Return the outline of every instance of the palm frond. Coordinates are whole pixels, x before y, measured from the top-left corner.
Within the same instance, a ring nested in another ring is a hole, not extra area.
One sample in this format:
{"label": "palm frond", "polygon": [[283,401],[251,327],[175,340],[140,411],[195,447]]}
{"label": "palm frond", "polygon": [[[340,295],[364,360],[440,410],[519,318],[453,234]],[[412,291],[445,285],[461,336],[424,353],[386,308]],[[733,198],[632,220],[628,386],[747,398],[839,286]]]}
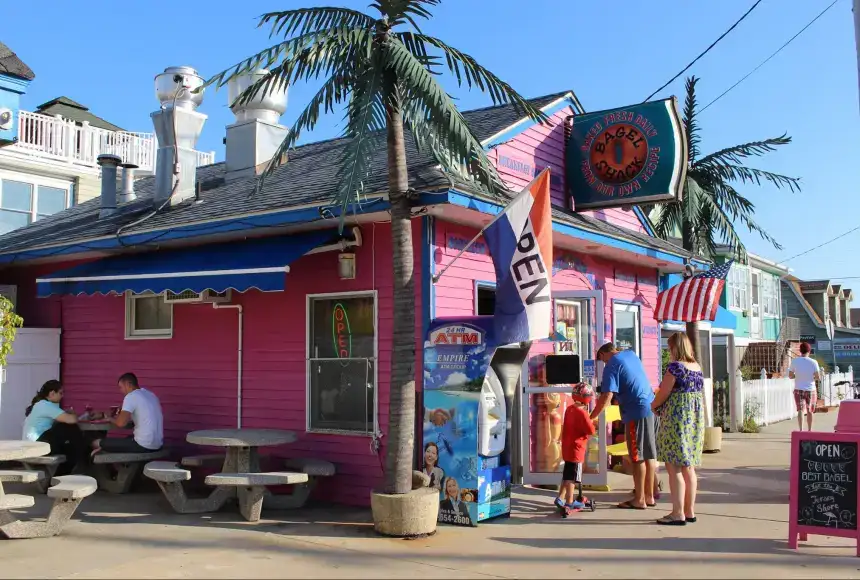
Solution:
{"label": "palm frond", "polygon": [[760,185],[764,182],[768,182],[779,188],[787,188],[793,192],[800,192],[800,179],[779,174],[768,171],[719,160],[711,160],[713,161],[696,163],[695,169],[700,172],[708,172],[723,181],[738,181],[744,184],[748,183]]}
{"label": "palm frond", "polygon": [[676,236],[677,233],[681,231],[683,219],[683,214],[681,202],[674,202],[659,205],[659,212],[656,220],[653,225],[656,234],[660,239],[668,240]]}
{"label": "palm frond", "polygon": [[725,244],[738,256],[746,256],[745,246],[735,229],[731,217],[724,212],[711,196],[703,195],[700,199],[702,206],[699,217],[707,217],[709,221],[698,224],[703,231],[698,235],[699,239],[705,238],[707,248],[714,252],[718,241]]}
{"label": "palm frond", "polygon": [[434,77],[396,36],[389,36],[385,42],[386,58],[386,65],[399,79],[403,92],[401,96],[404,102],[418,107],[425,112],[425,122],[431,126],[440,140],[439,146],[450,154],[436,160],[447,170],[467,175],[492,192],[496,190],[501,182],[495,168],[490,162],[480,142],[455,106],[451,98]]}
{"label": "palm frond", "polygon": [[427,55],[426,44],[443,51],[448,68],[456,78],[459,86],[467,85],[471,89],[473,85],[483,92],[488,93],[495,105],[511,103],[520,113],[538,122],[544,123],[549,119],[542,111],[533,105],[509,85],[476,61],[473,57],[454,48],[436,38],[419,33],[403,32],[396,35],[415,56]]}
{"label": "palm frond", "polygon": [[387,17],[392,28],[407,22],[416,30],[420,31],[416,18],[428,19],[433,16],[428,7],[440,5],[441,0],[376,0],[370,4],[371,6]]}
{"label": "palm frond", "polygon": [[304,77],[293,74],[300,64],[320,66],[331,61],[337,53],[336,48],[344,49],[350,41],[363,41],[368,44],[367,38],[372,36],[366,29],[342,27],[316,32],[308,33],[274,45],[230,67],[208,79],[200,89],[214,85],[221,88],[234,78],[262,69],[268,70],[276,63],[281,62],[281,81],[289,85],[293,79]]}
{"label": "palm frond", "polygon": [[354,81],[346,114],[347,124],[343,135],[349,140],[343,151],[338,168],[338,189],[333,202],[341,208],[340,228],[342,228],[349,204],[353,201],[359,199],[365,190],[366,181],[371,175],[373,156],[375,152],[384,149],[385,130],[387,121],[382,100],[382,77],[384,73],[379,54],[375,54],[373,59],[360,66]]}
{"label": "palm frond", "polygon": [[699,129],[696,114],[697,103],[696,98],[695,89],[699,79],[693,76],[686,79],[685,85],[686,93],[685,102],[682,121],[686,131],[688,151],[688,164],[692,164],[699,155],[699,146],[700,142]]}
{"label": "palm frond", "polygon": [[373,18],[359,11],[335,7],[316,7],[318,8],[300,9],[265,13],[259,17],[258,28],[267,25],[271,26],[269,37],[280,36],[287,38],[294,34],[300,36],[308,34],[321,32],[328,29],[346,27],[352,28],[357,27],[372,28],[376,22]]}

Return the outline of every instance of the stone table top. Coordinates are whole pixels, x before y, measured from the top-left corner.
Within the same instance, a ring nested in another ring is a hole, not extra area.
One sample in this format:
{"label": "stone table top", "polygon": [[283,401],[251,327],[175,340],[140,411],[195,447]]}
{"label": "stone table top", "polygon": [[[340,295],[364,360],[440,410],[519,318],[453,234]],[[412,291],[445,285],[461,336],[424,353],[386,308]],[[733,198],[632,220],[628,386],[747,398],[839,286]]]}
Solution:
{"label": "stone table top", "polygon": [[214,430],[204,430],[188,433],[186,439],[189,443],[208,446],[227,447],[256,447],[281,445],[295,442],[297,438],[294,432],[285,430],[263,429],[218,429]]}
{"label": "stone table top", "polygon": [[34,457],[44,456],[50,454],[50,444],[42,442],[34,442],[18,440],[0,440],[0,461],[11,461]]}

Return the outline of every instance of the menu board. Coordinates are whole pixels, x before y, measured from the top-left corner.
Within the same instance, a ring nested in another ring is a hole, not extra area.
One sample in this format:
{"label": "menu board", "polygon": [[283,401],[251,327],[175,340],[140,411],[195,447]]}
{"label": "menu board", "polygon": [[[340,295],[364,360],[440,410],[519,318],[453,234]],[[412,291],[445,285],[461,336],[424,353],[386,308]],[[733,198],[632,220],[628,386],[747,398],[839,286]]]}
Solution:
{"label": "menu board", "polygon": [[798,525],[844,530],[857,530],[857,476],[858,472],[857,455],[857,442],[840,442],[834,441],[800,440],[797,494],[797,521]]}

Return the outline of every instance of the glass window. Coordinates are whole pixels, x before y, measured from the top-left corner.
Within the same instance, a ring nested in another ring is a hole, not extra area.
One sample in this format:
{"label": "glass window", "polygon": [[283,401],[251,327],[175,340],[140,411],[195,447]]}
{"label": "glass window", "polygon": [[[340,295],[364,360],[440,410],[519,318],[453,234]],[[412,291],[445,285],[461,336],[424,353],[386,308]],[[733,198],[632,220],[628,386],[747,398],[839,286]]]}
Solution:
{"label": "glass window", "polygon": [[309,430],[324,431],[342,431],[365,434],[373,433],[375,424],[376,398],[376,310],[375,297],[371,295],[346,296],[313,298],[310,302],[308,375],[309,379],[308,406]]}
{"label": "glass window", "polygon": [[476,299],[476,315],[493,315],[495,311],[495,306],[496,292],[495,287],[483,285],[478,285]]}
{"label": "glass window", "polygon": [[146,293],[137,295],[126,294],[126,338],[170,338],[172,334],[172,304],[166,303],[163,294]]}
{"label": "glass window", "polygon": [[0,205],[3,209],[30,212],[32,209],[32,200],[33,186],[28,183],[4,179],[2,182],[2,201]]}
{"label": "glass window", "polygon": [[617,303],[613,307],[614,313],[614,328],[613,326],[614,337],[613,341],[619,350],[633,349],[641,359],[640,335],[640,309],[638,305]]}
{"label": "glass window", "polygon": [[555,301],[555,329],[556,335],[553,349],[559,354],[575,354],[580,356],[580,374],[582,374],[582,361],[591,358],[591,346],[589,331],[589,299],[581,300],[564,300],[560,299]]}
{"label": "glass window", "polygon": [[730,269],[727,284],[727,302],[729,308],[737,310],[747,310],[748,289],[748,271],[744,266],[733,265]]}
{"label": "glass window", "polygon": [[47,216],[61,211],[66,208],[66,202],[67,190],[54,187],[43,186],[39,185],[38,190],[36,212],[38,216]]}
{"label": "glass window", "polygon": [[30,214],[26,213],[4,210],[0,210],[0,235],[4,234],[22,227],[29,225],[30,221]]}

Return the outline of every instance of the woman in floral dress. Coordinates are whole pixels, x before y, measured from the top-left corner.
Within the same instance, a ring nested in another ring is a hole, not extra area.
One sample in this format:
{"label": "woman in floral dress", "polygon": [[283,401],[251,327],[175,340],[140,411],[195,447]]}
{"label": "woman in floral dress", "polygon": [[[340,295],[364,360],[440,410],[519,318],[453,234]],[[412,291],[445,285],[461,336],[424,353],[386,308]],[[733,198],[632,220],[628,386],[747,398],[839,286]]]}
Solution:
{"label": "woman in floral dress", "polygon": [[668,366],[652,405],[660,418],[657,434],[657,460],[665,463],[668,474],[672,501],[672,512],[656,522],[665,525],[683,525],[696,522],[695,505],[697,482],[695,467],[701,464],[705,428],[702,368],[696,361],[692,345],[685,332],[676,332],[667,340],[672,361]]}

